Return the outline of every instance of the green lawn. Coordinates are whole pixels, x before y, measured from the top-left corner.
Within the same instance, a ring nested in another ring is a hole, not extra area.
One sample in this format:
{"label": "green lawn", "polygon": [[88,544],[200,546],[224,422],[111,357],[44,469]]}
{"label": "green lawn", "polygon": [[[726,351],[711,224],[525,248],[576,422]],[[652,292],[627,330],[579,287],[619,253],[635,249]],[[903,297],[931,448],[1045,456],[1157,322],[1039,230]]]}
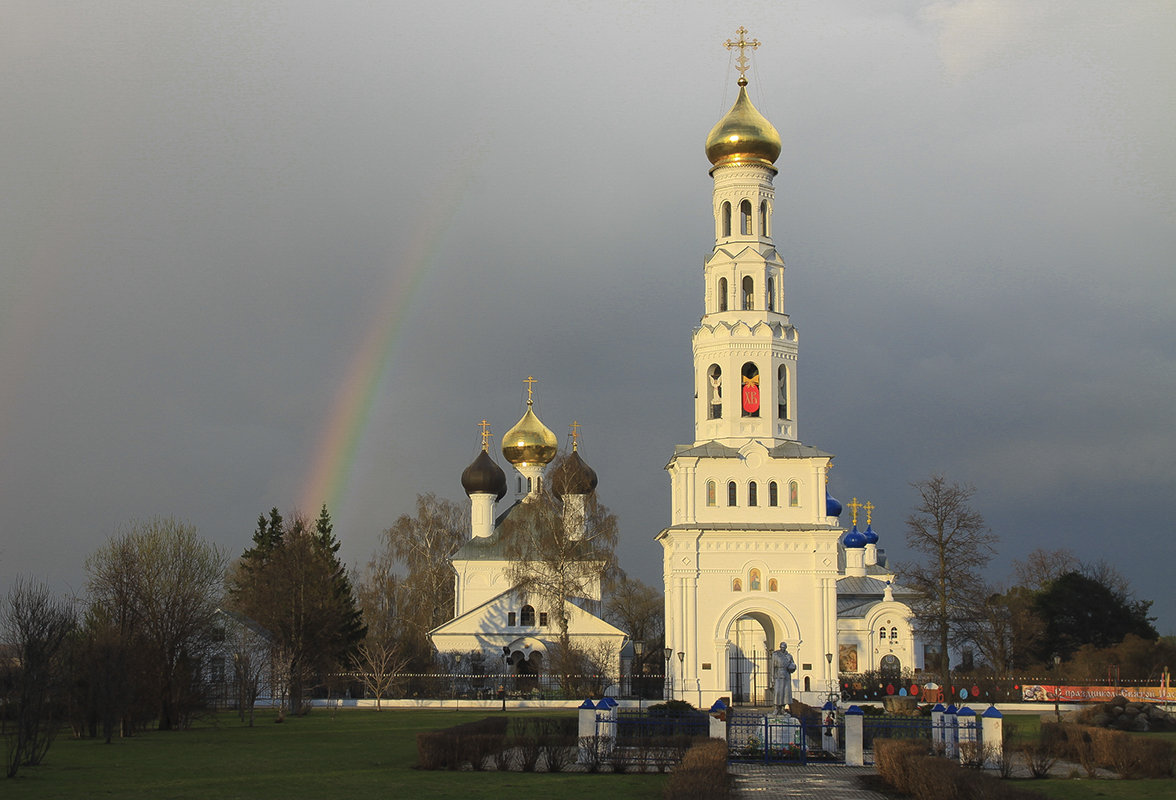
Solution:
{"label": "green lawn", "polygon": [[1022,788],[1038,791],[1052,798],[1062,798],[1066,800],[1095,800],[1099,798],[1110,798],[1114,800],[1170,800],[1176,797],[1176,779],[1122,780],[1049,779],[1016,781],[1016,785]]}
{"label": "green lawn", "polygon": [[[228,800],[232,798],[413,798],[554,797],[566,800],[659,798],[667,776],[420,771],[413,768],[416,761],[415,733],[491,716],[486,711],[346,710],[334,713],[318,708],[308,716],[275,725],[272,714],[259,714],[254,728],[245,727],[231,714],[223,714],[212,723],[181,732],[150,732],[107,745],[99,741],[58,738],[41,767],[23,768],[16,779],[0,779],[0,796],[8,800],[27,798],[190,798]],[[511,717],[535,712],[507,712]]]}

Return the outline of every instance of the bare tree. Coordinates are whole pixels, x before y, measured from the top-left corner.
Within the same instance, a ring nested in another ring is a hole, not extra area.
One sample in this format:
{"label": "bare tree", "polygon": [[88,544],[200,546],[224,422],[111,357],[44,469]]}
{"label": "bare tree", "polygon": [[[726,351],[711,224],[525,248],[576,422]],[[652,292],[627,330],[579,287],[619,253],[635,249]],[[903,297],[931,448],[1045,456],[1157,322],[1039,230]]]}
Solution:
{"label": "bare tree", "polygon": [[469,537],[468,512],[449,500],[428,493],[417,496],[415,516],[402,515],[383,534],[383,546],[369,563],[362,582],[361,601],[367,625],[377,627],[379,637],[386,642],[397,641],[400,654],[422,670],[432,661],[432,648],[427,637],[427,632],[454,616],[454,574],[449,559]]}
{"label": "bare tree", "polygon": [[962,619],[959,637],[975,646],[984,662],[998,675],[1007,675],[1014,670],[1024,669],[1033,661],[1035,643],[1044,630],[1044,624],[1035,608],[1035,593],[1022,586],[1016,586],[1002,592],[983,586],[979,595],[970,602],[973,612]]}
{"label": "bare tree", "polygon": [[128,526],[86,560],[90,600],[128,642],[132,637],[144,647],[150,685],[144,692],[154,698],[161,731],[188,724],[191,712],[200,704],[199,689],[201,668],[213,641],[214,614],[221,591],[225,560],[217,547],[200,539],[194,527],[169,518],[157,518]]}
{"label": "bare tree", "polygon": [[568,602],[598,613],[594,599],[600,596],[601,582],[614,574],[616,567],[617,522],[615,516],[591,494],[584,497],[583,506],[570,506],[546,492],[533,495],[515,509],[501,525],[507,566],[507,579],[521,594],[533,596],[545,605],[555,617],[559,630],[559,644],[562,651],[570,650]]}
{"label": "bare tree", "polygon": [[939,473],[927,479],[910,484],[920,493],[920,503],[906,521],[906,544],[913,550],[923,555],[924,561],[905,565],[899,571],[905,583],[918,593],[913,609],[918,627],[935,641],[940,650],[946,682],[950,685],[949,646],[965,633],[965,623],[974,617],[973,600],[981,594],[979,572],[992,558],[997,537],[986,526],[982,515],[970,506],[975,489],[965,484],[951,483]]}
{"label": "bare tree", "polygon": [[1069,550],[1064,548],[1052,550],[1038,548],[1028,554],[1024,560],[1014,560],[1013,565],[1014,573],[1019,584],[1033,591],[1041,590],[1054,580],[1067,573],[1078,571],[1081,567],[1080,560]]}
{"label": "bare tree", "polygon": [[[19,579],[9,593],[3,619],[6,636],[15,649],[6,681],[9,690],[3,700],[0,728],[8,742],[6,765],[8,778],[16,777],[20,767],[38,765],[49,749],[60,723],[54,706],[63,687],[67,640],[77,624],[73,602],[53,599],[44,584]],[[5,730],[11,724],[13,730]]]}

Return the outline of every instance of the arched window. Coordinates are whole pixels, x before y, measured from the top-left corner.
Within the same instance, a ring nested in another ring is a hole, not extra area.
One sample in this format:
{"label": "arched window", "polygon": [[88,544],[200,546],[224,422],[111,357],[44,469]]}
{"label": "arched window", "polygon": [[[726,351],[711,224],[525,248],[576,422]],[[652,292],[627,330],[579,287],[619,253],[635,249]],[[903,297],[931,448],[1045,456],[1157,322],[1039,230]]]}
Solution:
{"label": "arched window", "polygon": [[757,569],[752,569],[749,574],[749,589],[753,591],[757,591],[761,589],[761,572]]}
{"label": "arched window", "polygon": [[708,419],[718,419],[722,417],[722,390],[721,381],[722,371],[719,365],[713,364],[707,369],[707,397]]}
{"label": "arched window", "polygon": [[728,506],[736,506],[737,494],[737,487],[735,481],[730,481],[728,484]]}
{"label": "arched window", "polygon": [[717,505],[716,494],[716,482],[712,480],[706,482],[706,491],[705,504],[709,507],[713,507]]}
{"label": "arched window", "polygon": [[752,206],[750,200],[744,199],[740,205],[740,223],[741,235],[748,236],[752,235]]}
{"label": "arched window", "polygon": [[892,641],[896,641],[898,638],[898,631],[897,627],[892,627],[890,631],[890,637]]}
{"label": "arched window", "polygon": [[732,582],[732,591],[737,592],[742,592],[742,584],[741,579],[735,578]]}
{"label": "arched window", "polygon": [[768,277],[767,282],[767,305],[766,307],[768,311],[775,311],[775,281],[774,277]]}
{"label": "arched window", "polygon": [[530,477],[526,477],[527,487],[527,492],[530,493],[532,492],[532,480],[534,480]]}
{"label": "arched window", "polygon": [[778,592],[778,582],[776,578],[771,578],[768,582],[768,592]]}
{"label": "arched window", "polygon": [[720,312],[728,310],[728,284],[726,278],[720,278],[717,290],[717,307]]}
{"label": "arched window", "polygon": [[805,693],[810,691],[810,676],[805,676],[803,680],[804,689]]}
{"label": "arched window", "polygon": [[518,490],[517,490],[520,494],[523,490],[523,477],[519,475],[518,480]]}
{"label": "arched window", "polygon": [[768,221],[768,202],[765,200],[760,203],[760,235],[763,237],[767,237],[770,235]]}
{"label": "arched window", "polygon": [[882,641],[886,640],[887,636],[886,629],[887,628],[883,627],[879,629],[879,639]]}
{"label": "arched window", "polygon": [[774,507],[778,506],[778,484],[774,481],[769,482],[769,506]]}
{"label": "arched window", "polygon": [[731,236],[731,219],[732,215],[731,204],[728,202],[724,202],[721,211],[721,236],[726,237]]}
{"label": "arched window", "polygon": [[789,507],[799,507],[798,488],[798,484],[795,480],[789,482]]}
{"label": "arched window", "polygon": [[753,507],[758,505],[758,488],[756,482],[753,481],[749,483],[748,492],[748,505]]}
{"label": "arched window", "polygon": [[742,310],[754,310],[754,279],[750,276],[744,276],[742,283]]}
{"label": "arched window", "polygon": [[535,609],[530,605],[524,605],[520,611],[520,625],[524,627],[535,626]]}
{"label": "arched window", "polygon": [[760,411],[759,372],[758,367],[752,362],[748,362],[743,365],[741,372],[742,382],[741,407],[742,417],[760,417]]}
{"label": "arched window", "polygon": [[778,418],[784,420],[788,419],[788,373],[786,365],[780,365],[778,369],[777,394]]}

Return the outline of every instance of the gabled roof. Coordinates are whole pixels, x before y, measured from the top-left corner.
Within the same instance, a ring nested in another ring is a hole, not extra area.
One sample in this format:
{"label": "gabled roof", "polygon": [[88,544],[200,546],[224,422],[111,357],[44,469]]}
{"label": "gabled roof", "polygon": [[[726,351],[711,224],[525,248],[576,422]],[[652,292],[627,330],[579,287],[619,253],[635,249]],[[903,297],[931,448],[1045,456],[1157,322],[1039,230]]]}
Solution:
{"label": "gabled roof", "polygon": [[[558,636],[558,626],[553,623],[545,629],[536,628],[506,627],[508,612],[517,610],[519,600],[514,589],[509,589],[473,608],[460,616],[443,623],[430,631],[428,635],[471,635],[516,637],[523,635],[539,636]],[[569,620],[569,632],[574,636],[586,635],[599,636],[626,636],[624,632],[607,622],[570,601],[565,600],[564,604]]]}

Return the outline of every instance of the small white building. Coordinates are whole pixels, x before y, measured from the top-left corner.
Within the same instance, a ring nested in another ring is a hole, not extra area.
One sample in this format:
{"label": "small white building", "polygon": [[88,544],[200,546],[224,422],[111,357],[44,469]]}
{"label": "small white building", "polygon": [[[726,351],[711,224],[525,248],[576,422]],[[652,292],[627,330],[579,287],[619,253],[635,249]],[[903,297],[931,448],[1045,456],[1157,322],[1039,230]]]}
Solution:
{"label": "small white building", "polygon": [[669,677],[674,696],[705,707],[724,696],[739,702],[771,702],[768,654],[784,641],[797,662],[794,692],[803,702],[820,703],[834,687],[838,673],[884,669],[896,675],[917,665],[910,610],[878,550],[874,529],[857,532],[857,501],[850,533],[839,523],[843,508],[825,489],[833,455],[800,441],[798,431],[798,333],[785,309],[784,262],[773,241],[774,179],[781,143],[777,131],[752,104],[741,73],[737,101],[707,136],[706,150],[713,179],[714,246],[703,267],[704,313],[692,339],[694,370],[694,442],[678,446],[666,467],[671,481],[671,524],[656,537],[662,547]]}
{"label": "small white building", "polygon": [[[530,386],[525,416],[503,437],[502,453],[517,471],[513,504],[496,517],[496,506],[508,493],[508,477],[488,453],[489,434],[484,423],[482,450],[462,475],[462,483],[471,503],[471,537],[450,559],[455,572],[455,617],[431,631],[429,637],[438,652],[481,652],[484,665],[502,665],[507,672],[520,676],[542,675],[560,638],[556,609],[547,607],[541,599],[519,591],[511,582],[504,524],[510,515],[549,490],[562,499],[565,508],[582,507],[587,497],[596,491],[597,475],[578,454],[577,434],[573,433],[573,451],[557,475],[546,476],[547,469],[557,454],[557,439],[534,412]],[[598,578],[582,596],[564,599],[571,647],[581,652],[608,656],[612,673],[616,673],[626,633],[600,618],[601,586]],[[564,534],[574,539],[578,535],[573,521]]]}

